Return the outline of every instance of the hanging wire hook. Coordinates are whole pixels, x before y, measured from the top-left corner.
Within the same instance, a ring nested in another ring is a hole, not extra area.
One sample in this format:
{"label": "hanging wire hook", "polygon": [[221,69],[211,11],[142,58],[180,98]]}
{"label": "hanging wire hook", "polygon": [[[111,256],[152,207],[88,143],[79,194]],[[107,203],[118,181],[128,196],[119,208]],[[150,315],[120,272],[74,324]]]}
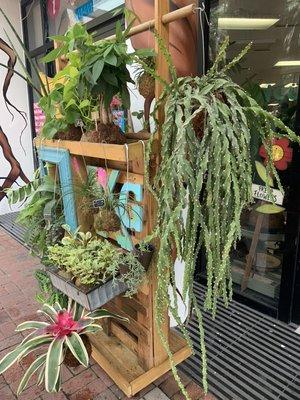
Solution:
{"label": "hanging wire hook", "polygon": [[203,21],[203,16],[208,26],[210,26],[210,21],[209,23],[208,17],[206,11],[205,3],[203,0],[200,5],[194,9],[195,11],[198,10],[200,30],[201,31],[201,35],[202,55],[202,75],[205,75],[206,71],[205,64],[206,66],[205,53],[205,39]]}

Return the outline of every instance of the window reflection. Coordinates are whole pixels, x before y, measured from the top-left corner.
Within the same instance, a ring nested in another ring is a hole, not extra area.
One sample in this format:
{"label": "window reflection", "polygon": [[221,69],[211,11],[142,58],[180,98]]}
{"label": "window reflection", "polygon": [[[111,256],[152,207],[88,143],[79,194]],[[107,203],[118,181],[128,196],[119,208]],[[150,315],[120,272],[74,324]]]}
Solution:
{"label": "window reflection", "polygon": [[[231,74],[233,80],[240,84],[264,108],[278,116],[285,124],[294,129],[297,105],[300,65],[299,36],[300,5],[298,0],[262,0],[221,0],[212,3],[210,37],[210,60],[215,58],[220,44],[227,35],[230,39],[230,46],[227,56],[230,60],[252,41],[252,49]],[[268,176],[265,166],[267,155],[262,143],[253,136],[251,150],[253,158],[253,193],[256,199],[252,207],[245,211],[242,216],[242,239],[232,253],[232,274],[236,291],[259,302],[277,307],[279,298],[285,240],[285,232],[289,189],[288,182],[289,169],[293,161],[293,150],[288,140],[274,141],[272,151],[274,164],[284,186],[285,192],[284,197],[279,193],[274,177]],[[278,197],[275,205],[272,204],[266,190],[266,180],[274,187],[274,194]]]}

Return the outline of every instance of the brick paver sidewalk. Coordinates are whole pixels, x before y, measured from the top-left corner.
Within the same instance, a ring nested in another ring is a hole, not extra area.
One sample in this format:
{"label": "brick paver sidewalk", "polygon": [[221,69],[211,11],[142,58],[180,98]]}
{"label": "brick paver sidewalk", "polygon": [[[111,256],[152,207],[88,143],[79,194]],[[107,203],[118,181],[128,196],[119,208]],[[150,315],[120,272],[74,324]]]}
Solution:
{"label": "brick paver sidewalk", "polygon": [[[37,319],[36,311],[40,305],[34,300],[37,289],[33,273],[40,265],[40,260],[30,255],[27,249],[20,244],[0,228],[0,359],[22,340],[22,335],[14,331],[17,325],[23,321]],[[91,365],[87,370],[82,367],[72,368],[63,367],[63,378],[62,391],[58,394],[47,394],[41,387],[37,387],[33,379],[24,393],[17,398],[21,400],[61,400],[65,399],[76,400],[106,400],[127,399],[102,369],[91,359]],[[155,400],[183,400],[182,395],[178,393],[178,388],[172,376],[168,373],[132,399]],[[23,374],[26,363],[15,365],[0,376],[0,400],[11,400],[16,399],[16,392],[20,379]],[[190,394],[192,400],[198,400],[202,399],[213,400],[212,395],[204,396],[202,389],[185,376],[181,376]],[[31,358],[27,363],[32,362]]]}

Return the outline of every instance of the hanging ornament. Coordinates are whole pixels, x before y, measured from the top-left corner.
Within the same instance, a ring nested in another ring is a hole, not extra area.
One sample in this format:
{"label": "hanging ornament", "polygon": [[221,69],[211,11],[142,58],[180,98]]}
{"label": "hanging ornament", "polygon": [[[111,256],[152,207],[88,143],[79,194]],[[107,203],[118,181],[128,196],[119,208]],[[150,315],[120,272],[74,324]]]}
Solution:
{"label": "hanging ornament", "polygon": [[[283,139],[273,139],[272,144],[272,160],[274,165],[276,169],[281,170],[286,170],[288,166],[288,162],[289,164],[292,160],[293,154],[293,149],[289,147],[289,140],[285,138],[281,138]],[[268,155],[266,150],[264,146],[262,145],[259,150],[259,155],[265,160],[264,163],[266,164],[268,160]]]}
{"label": "hanging ornament", "polygon": [[58,15],[60,8],[60,0],[48,0],[47,5],[48,16],[53,19]]}

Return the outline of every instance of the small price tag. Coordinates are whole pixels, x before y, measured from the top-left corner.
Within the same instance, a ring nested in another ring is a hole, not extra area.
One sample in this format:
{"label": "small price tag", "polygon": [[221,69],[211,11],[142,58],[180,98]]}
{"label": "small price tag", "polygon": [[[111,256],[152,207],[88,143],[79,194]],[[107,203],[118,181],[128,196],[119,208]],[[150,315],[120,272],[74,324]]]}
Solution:
{"label": "small price tag", "polygon": [[78,127],[84,127],[84,124],[82,120],[81,119],[77,119],[75,122],[75,126]]}
{"label": "small price tag", "polygon": [[[266,186],[256,184],[252,184],[252,194],[254,198],[268,202],[272,202],[272,200],[267,191],[267,190]],[[274,197],[274,203],[278,205],[282,205],[283,203],[284,196],[279,190],[271,188],[271,191]]]}
{"label": "small price tag", "polygon": [[104,207],[105,203],[105,200],[103,199],[97,199],[93,201],[93,208],[100,208]]}

